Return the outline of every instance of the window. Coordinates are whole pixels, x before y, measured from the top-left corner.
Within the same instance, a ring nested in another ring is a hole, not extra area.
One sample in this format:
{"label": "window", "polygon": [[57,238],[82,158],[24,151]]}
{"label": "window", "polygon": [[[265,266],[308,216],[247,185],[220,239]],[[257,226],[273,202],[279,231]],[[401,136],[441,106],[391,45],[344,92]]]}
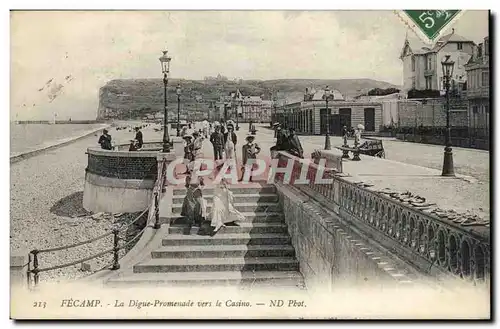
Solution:
{"label": "window", "polygon": [[489,73],[488,71],[484,71],[483,73],[482,71],[482,77],[481,75],[482,82],[482,86],[488,86],[489,84]]}
{"label": "window", "polygon": [[432,58],[429,54],[427,57],[426,65],[426,69],[428,70],[431,70],[432,68]]}
{"label": "window", "polygon": [[416,88],[416,84],[415,77],[413,77],[412,80],[412,89],[415,89]]}
{"label": "window", "polygon": [[463,47],[462,43],[457,43],[457,50],[462,50],[463,48]]}
{"label": "window", "polygon": [[415,56],[413,56],[412,55],[411,60],[412,71],[415,71]]}
{"label": "window", "polygon": [[426,78],[425,76],[426,88],[424,88],[428,90],[432,89],[432,78],[431,76],[427,76]]}
{"label": "window", "polygon": [[484,105],[484,107],[485,113],[489,113],[489,105]]}
{"label": "window", "polygon": [[473,113],[476,114],[478,113],[478,107],[477,106],[473,106]]}

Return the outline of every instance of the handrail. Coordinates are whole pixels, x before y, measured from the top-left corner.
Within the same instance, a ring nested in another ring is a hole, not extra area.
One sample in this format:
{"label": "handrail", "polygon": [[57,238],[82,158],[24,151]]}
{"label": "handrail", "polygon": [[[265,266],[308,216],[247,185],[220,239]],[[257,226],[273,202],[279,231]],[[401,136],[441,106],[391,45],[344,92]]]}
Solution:
{"label": "handrail", "polygon": [[[318,170],[322,170],[326,173],[325,167],[311,162],[306,162],[284,152],[280,152],[280,168],[284,161],[295,160],[290,184],[313,197],[318,196],[317,201],[328,207],[332,207],[342,219],[357,227],[368,235],[374,238],[386,248],[401,250],[401,256],[424,271],[429,272],[431,267],[439,267],[438,273],[446,273],[465,280],[485,281],[489,278],[490,264],[490,246],[488,228],[484,227],[472,230],[450,220],[446,220],[415,206],[394,199],[378,191],[368,189],[335,175],[328,175],[333,180],[331,184],[318,184],[314,182]],[[307,163],[307,184],[294,184],[295,180],[300,178],[303,167]],[[283,173],[278,173],[275,179],[279,182],[284,180]]]}
{"label": "handrail", "polygon": [[[29,255],[32,256],[33,267],[29,266],[28,269],[28,284],[30,287],[30,275],[33,274],[35,286],[39,283],[39,274],[43,272],[54,270],[71,266],[102,256],[113,251],[114,260],[112,269],[114,270],[119,269],[118,258],[118,252],[129,244],[122,246],[118,246],[119,238],[118,234],[129,228],[133,224],[137,222],[149,209],[148,208],[143,211],[131,222],[120,226],[115,226],[111,232],[106,233],[94,238],[73,244],[59,247],[39,250],[35,249],[30,251]],[[44,268],[39,268],[39,254],[44,253],[58,251],[72,248],[91,243],[110,235],[114,236],[113,248],[111,248],[93,255],[67,263]],[[142,233],[144,232],[145,228],[144,228],[132,239],[134,240]],[[30,264],[31,262],[31,256],[30,258]]]}
{"label": "handrail", "polygon": [[[151,200],[151,204],[130,222],[124,225],[115,225],[111,231],[90,239],[67,245],[52,248],[42,249],[35,249],[29,252],[29,257],[27,275],[28,286],[31,286],[31,274],[33,274],[33,279],[35,286],[39,283],[39,274],[45,272],[75,265],[83,262],[88,261],[112,252],[113,258],[111,270],[116,270],[120,268],[118,252],[124,249],[133,243],[150,225],[151,219],[154,218],[154,228],[159,228],[159,199],[161,196],[166,176],[166,160],[163,159],[159,168],[159,173],[153,189],[154,196]],[[88,257],[67,263],[43,268],[39,268],[39,254],[64,250],[76,247],[94,242],[104,238],[113,234],[113,248],[111,248]],[[119,237],[119,233],[127,229],[141,219],[146,212],[149,212],[145,227],[140,230],[134,237],[124,244],[119,245],[119,241],[123,239]]]}

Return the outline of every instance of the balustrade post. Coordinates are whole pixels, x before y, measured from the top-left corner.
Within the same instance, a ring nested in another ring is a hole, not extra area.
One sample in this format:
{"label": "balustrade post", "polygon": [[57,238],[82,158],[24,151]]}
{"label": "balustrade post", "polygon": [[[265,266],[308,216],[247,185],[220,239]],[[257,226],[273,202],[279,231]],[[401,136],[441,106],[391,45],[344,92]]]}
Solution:
{"label": "balustrade post", "polygon": [[111,269],[113,270],[117,270],[120,269],[119,258],[119,254],[118,256],[119,249],[118,245],[119,241],[119,229],[118,227],[114,227],[113,230],[113,264]]}
{"label": "balustrade post", "polygon": [[160,224],[159,211],[159,202],[158,197],[159,199],[158,192],[155,192],[154,195],[154,210],[155,220],[154,229],[158,229],[162,226]]}
{"label": "balustrade post", "polygon": [[39,265],[38,258],[39,250],[35,249],[30,252],[33,256],[33,268],[31,271],[34,275],[34,285],[37,286],[39,282]]}

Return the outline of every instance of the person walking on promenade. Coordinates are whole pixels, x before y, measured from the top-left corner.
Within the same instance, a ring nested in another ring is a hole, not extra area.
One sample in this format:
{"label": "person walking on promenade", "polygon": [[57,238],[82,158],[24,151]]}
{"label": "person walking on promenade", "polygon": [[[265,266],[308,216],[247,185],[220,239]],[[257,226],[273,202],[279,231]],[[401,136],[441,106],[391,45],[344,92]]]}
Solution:
{"label": "person walking on promenade", "polygon": [[180,133],[180,137],[182,137],[182,138],[187,135],[187,131],[188,127],[187,126],[183,126]]}
{"label": "person walking on promenade", "polygon": [[216,125],[215,130],[211,135],[210,138],[210,143],[211,141],[213,147],[214,159],[215,161],[220,160],[222,160],[222,155],[224,144],[224,136],[220,131],[220,127]]}
{"label": "person walking on promenade", "polygon": [[136,127],[135,130],[136,131],[135,140],[139,141],[138,142],[137,144],[139,149],[142,148],[143,144],[143,135],[140,129],[140,127]]}
{"label": "person walking on promenade", "polygon": [[192,136],[188,135],[187,135],[183,137],[185,142],[184,149],[184,163],[186,166],[186,170],[183,174],[190,174],[191,170],[192,163],[194,160],[194,144],[192,140]]}
{"label": "person walking on promenade", "polygon": [[100,144],[102,149],[108,150],[112,150],[112,142],[111,144],[112,139],[111,135],[108,134],[108,130],[104,129],[103,132],[98,141],[98,144]]}
{"label": "person walking on promenade", "polygon": [[242,182],[247,170],[250,172],[249,177],[249,181],[252,182],[252,172],[256,165],[255,161],[254,161],[257,157],[261,150],[260,146],[254,142],[255,136],[249,134],[246,138],[247,143],[243,145],[242,150],[242,162],[243,160],[242,169],[242,176],[240,180]]}
{"label": "person walking on promenade", "polygon": [[228,223],[232,223],[245,220],[245,216],[234,208],[234,197],[233,192],[229,190],[228,183],[226,179],[222,179],[220,183],[214,187],[213,205],[209,216],[213,230],[213,235],[217,232]]}
{"label": "person walking on promenade", "polygon": [[235,153],[237,142],[237,136],[235,132],[234,134],[234,127],[232,124],[228,124],[227,127],[228,131],[224,135],[224,142],[225,148],[224,148],[226,155],[226,159],[236,159],[236,155]]}
{"label": "person walking on promenade", "polygon": [[288,149],[287,151],[291,154],[295,156],[303,159],[303,149],[301,145],[300,141],[298,137],[295,133],[295,129],[294,128],[290,128],[290,133],[288,137]]}
{"label": "person walking on promenade", "polygon": [[[204,138],[203,137],[198,131],[194,131],[193,134],[194,141],[193,142],[193,155],[194,161],[203,159],[203,152],[202,150]],[[205,166],[202,162],[200,169],[200,170],[204,170]]]}

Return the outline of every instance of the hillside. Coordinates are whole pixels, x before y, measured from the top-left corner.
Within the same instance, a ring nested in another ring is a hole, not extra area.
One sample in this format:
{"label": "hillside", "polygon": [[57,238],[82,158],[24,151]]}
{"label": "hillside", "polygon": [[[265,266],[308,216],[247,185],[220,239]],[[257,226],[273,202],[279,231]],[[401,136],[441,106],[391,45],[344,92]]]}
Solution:
{"label": "hillside", "polygon": [[[168,87],[168,106],[172,113],[177,110],[177,96],[175,92],[176,85],[180,84],[182,90],[181,99],[181,115],[184,119],[184,114],[208,110],[209,102],[217,100],[223,95],[227,95],[238,88],[245,95],[262,95],[264,99],[271,99],[272,90],[278,90],[278,100],[292,100],[300,99],[306,88],[314,87],[318,89],[328,85],[332,89],[336,89],[349,98],[365,93],[374,88],[391,88],[396,86],[386,82],[369,79],[341,79],[333,80],[311,79],[250,80],[230,81],[206,80],[182,80],[170,79]],[[104,108],[116,110],[123,114],[123,118],[147,112],[163,111],[164,96],[162,79],[121,79],[110,81],[100,89],[99,112]]]}

